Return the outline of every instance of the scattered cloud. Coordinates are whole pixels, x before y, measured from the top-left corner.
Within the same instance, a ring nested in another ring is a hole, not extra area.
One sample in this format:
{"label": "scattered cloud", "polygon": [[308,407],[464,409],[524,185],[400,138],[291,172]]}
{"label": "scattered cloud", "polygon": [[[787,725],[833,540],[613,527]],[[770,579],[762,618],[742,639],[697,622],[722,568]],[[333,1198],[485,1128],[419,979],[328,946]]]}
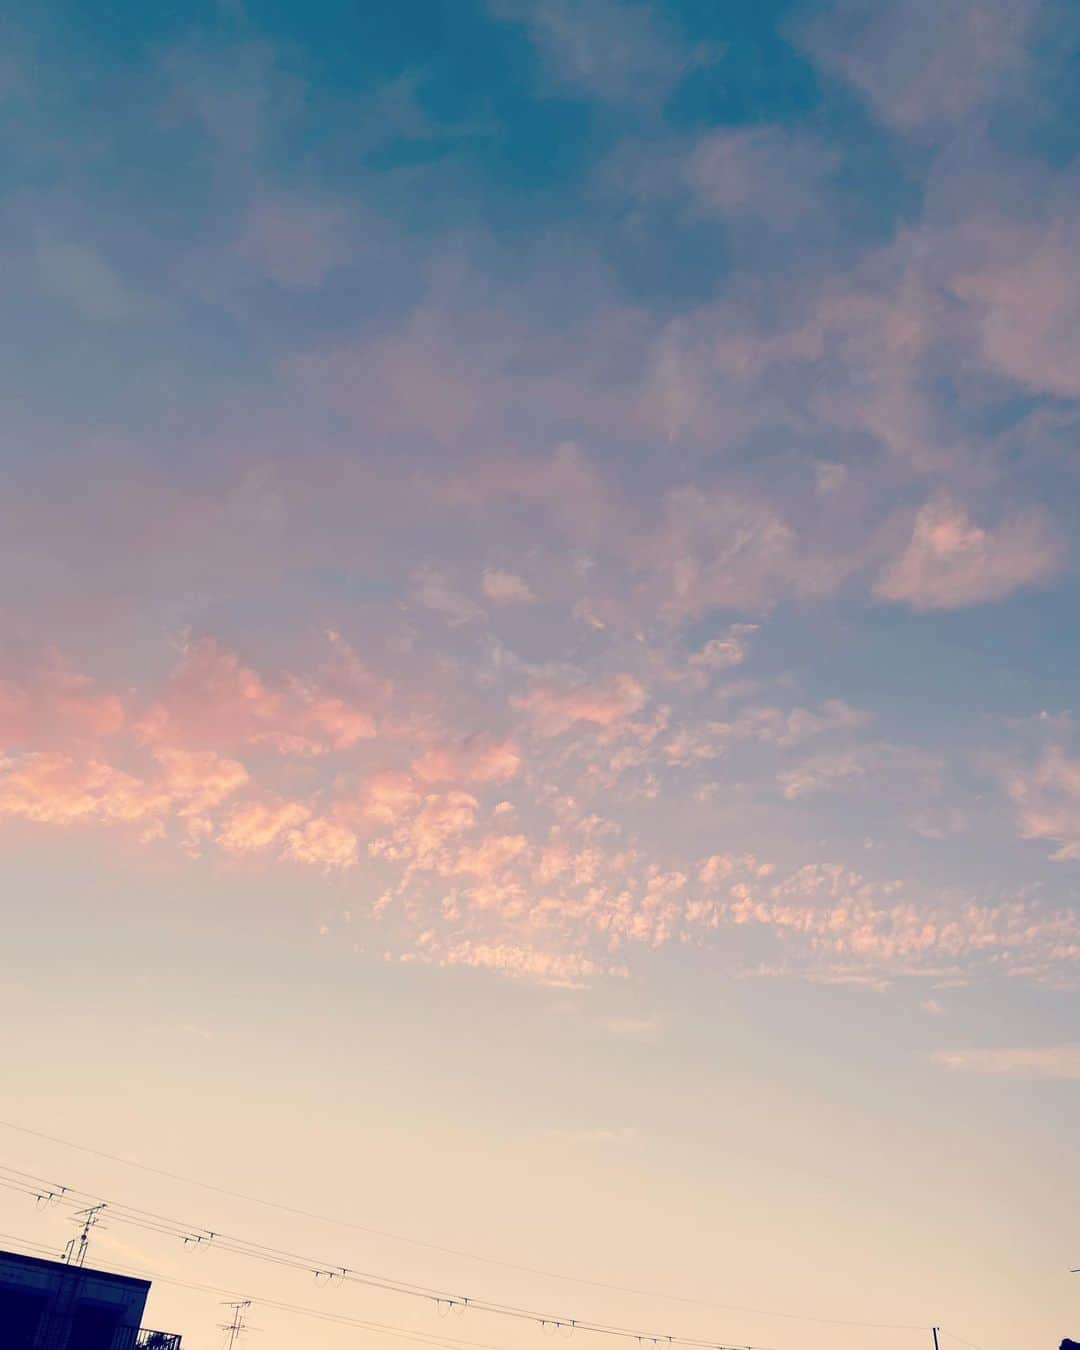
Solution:
{"label": "scattered cloud", "polygon": [[709,132],[698,141],[688,159],[686,172],[694,197],[704,209],[724,216],[748,216],[772,229],[805,224],[808,213],[822,205],[821,194],[839,159],[836,152],[807,134],[780,127],[760,126]]}
{"label": "scattered cloud", "polygon": [[1070,758],[1061,746],[1051,745],[1046,748],[1034,768],[1018,770],[1008,778],[1007,788],[1017,813],[1019,830],[1022,838],[1052,841],[1057,846],[1052,856],[1057,861],[1080,861],[1080,760]]}
{"label": "scattered cloud", "polygon": [[489,569],[484,572],[482,578],[482,587],[485,597],[497,605],[528,605],[535,602],[535,597],[527,582],[516,574],[498,569]]}
{"label": "scattered cloud", "polygon": [[1025,41],[1040,0],[956,0],[945,6],[933,0],[898,0],[888,5],[867,4],[864,0],[841,0],[824,8],[802,29],[801,38],[816,61],[826,70],[853,84],[885,122],[905,132],[956,126],[975,113],[1002,88],[1003,83],[1023,71],[1027,60]]}
{"label": "scattered cloud", "polygon": [[218,844],[228,852],[245,853],[262,851],[277,842],[282,834],[305,823],[311,815],[311,809],[299,801],[285,801],[272,803],[253,800],[231,811],[217,839]]}
{"label": "scattered cloud", "polygon": [[273,283],[287,290],[303,291],[318,288],[330,273],[348,257],[345,214],[340,207],[319,205],[303,199],[271,198],[253,204],[236,247],[238,256],[251,264]]}
{"label": "scattered cloud", "polygon": [[348,655],[343,663],[340,642],[334,647],[334,661],[314,677],[287,675],[274,683],[243,663],[238,655],[209,637],[190,644],[168,683],[163,696],[144,713],[137,728],[145,744],[198,744],[237,748],[246,745],[263,745],[282,753],[314,756],[345,749],[375,735],[376,725],[372,709],[378,697],[378,684]]}
{"label": "scattered cloud", "polygon": [[1076,337],[1080,329],[1080,282],[1073,261],[1080,246],[1080,227],[1074,211],[1041,225],[1009,223],[998,220],[976,223],[962,232],[964,254],[949,282],[951,291],[975,310],[978,342],[987,365],[1030,390],[1073,399],[1080,397],[1080,360],[1076,355]]}
{"label": "scattered cloud", "polygon": [[744,662],[748,651],[748,638],[759,629],[757,624],[734,624],[727,629],[723,636],[709,639],[702,648],[689,657],[691,665],[711,670],[722,670],[731,668]]}
{"label": "scattered cloud", "polygon": [[414,600],[421,605],[444,616],[452,625],[461,625],[483,618],[483,612],[477,604],[465,594],[455,588],[441,572],[429,567],[419,568],[415,576]]}
{"label": "scattered cloud", "polygon": [[357,835],[346,826],[329,819],[315,819],[288,831],[282,856],[297,862],[317,866],[327,870],[343,869],[354,866],[358,860]]}
{"label": "scattered cloud", "polygon": [[619,104],[661,105],[689,69],[716,60],[716,48],[703,44],[687,44],[657,7],[634,0],[595,0],[584,6],[569,0],[489,0],[489,7],[495,18],[524,23],[550,77],[557,84],[594,98]]}
{"label": "scattered cloud", "polygon": [[505,783],[517,775],[522,765],[522,757],[515,740],[478,735],[460,742],[433,747],[425,752],[413,765],[414,774],[423,783],[447,782],[474,783]]}
{"label": "scattered cloud", "polygon": [[0,680],[0,748],[11,750],[23,746],[38,748],[53,745],[69,748],[73,745],[97,742],[117,734],[125,727],[128,716],[124,701],[117,693],[99,691],[90,677],[71,669],[58,653],[52,652],[42,665],[18,678]]}
{"label": "scattered cloud", "polygon": [[865,751],[860,748],[835,753],[813,756],[792,768],[781,771],[777,776],[783,795],[790,800],[842,787],[864,778],[871,768]]}
{"label": "scattered cloud", "polygon": [[160,750],[155,753],[155,766],[143,776],[94,759],[80,760],[58,752],[30,753],[0,766],[0,814],[43,824],[140,824],[152,826],[149,837],[162,832],[168,816],[197,817],[227,800],[249,781],[244,765],[210,751]]}
{"label": "scattered cloud", "polygon": [[86,320],[115,324],[143,323],[158,316],[160,308],[153,299],[125,280],[98,249],[82,241],[58,238],[41,234],[36,238],[34,248],[34,265],[39,284],[44,292]]}
{"label": "scattered cloud", "polygon": [[1048,582],[1063,563],[1065,550],[1060,537],[1046,514],[1036,511],[1012,517],[993,529],[975,524],[964,508],[945,495],[929,500],[916,515],[910,539],[901,554],[881,572],[874,589],[879,598],[905,604],[916,610],[948,609],[1000,600],[1024,587]]}
{"label": "scattered cloud", "polygon": [[619,673],[593,684],[568,687],[538,682],[526,693],[515,700],[515,705],[527,714],[538,734],[547,737],[558,736],[580,722],[602,729],[610,729],[625,723],[628,718],[642,709],[647,701],[647,693],[638,680],[628,673]]}
{"label": "scattered cloud", "polygon": [[[0,507],[0,543],[13,585],[0,681],[0,814],[5,832],[97,828],[181,854],[215,851],[229,870],[297,864],[353,888],[389,959],[428,961],[566,988],[625,975],[644,952],[707,946],[715,963],[877,989],[902,976],[942,984],[981,972],[1052,983],[1077,969],[1080,939],[1071,907],[1032,901],[1015,839],[990,833],[975,790],[942,766],[979,757],[962,736],[964,691],[930,711],[939,759],[905,746],[876,641],[845,662],[868,595],[916,613],[873,612],[916,652],[929,614],[1000,600],[1063,575],[1080,375],[1075,176],[1050,138],[1051,93],[1032,98],[1034,0],[828,0],[795,36],[818,66],[817,112],[775,106],[705,125],[731,91],[691,75],[718,61],[719,49],[683,33],[669,8],[642,0],[489,0],[496,46],[536,54],[542,87],[517,91],[574,151],[544,162],[543,211],[500,213],[495,199],[413,230],[407,202],[464,202],[477,177],[454,147],[503,135],[485,108],[440,122],[438,79],[409,66],[343,111],[287,71],[269,42],[173,46],[124,89],[161,162],[199,209],[163,235],[133,197],[117,235],[107,120],[72,129],[63,153],[101,172],[68,174],[75,210],[44,186],[51,165],[32,141],[6,217],[26,277],[13,264],[13,378],[36,409],[8,427],[13,475]],[[1003,717],[990,729],[1019,832],[1063,861],[1080,860],[1080,773],[1065,732],[1021,763]],[[963,887],[963,846],[923,848],[919,881],[893,875],[914,844],[908,832],[993,852],[1020,899]],[[309,116],[333,131],[323,149],[361,176],[328,194],[277,158],[309,142]],[[32,388],[47,344],[73,374],[60,401]],[[323,615],[361,635],[363,660],[333,633],[315,660],[302,658]],[[757,679],[719,678],[746,665],[765,614],[771,642]],[[78,668],[41,651],[57,630],[91,653]],[[650,1039],[650,1019],[611,1019],[610,1034]],[[179,656],[162,661],[153,635],[189,631]],[[1024,718],[1031,685],[1015,678],[1013,715]],[[827,794],[854,789],[859,810],[841,812]],[[54,472],[62,446],[76,455],[70,475]],[[852,89],[878,121],[852,118]],[[54,224],[26,224],[47,200]]]}
{"label": "scattered cloud", "polygon": [[999,1076],[1068,1080],[1080,1079],[1080,1045],[1068,1044],[1048,1047],[1024,1048],[992,1048],[938,1051],[934,1057],[940,1065],[954,1071]]}

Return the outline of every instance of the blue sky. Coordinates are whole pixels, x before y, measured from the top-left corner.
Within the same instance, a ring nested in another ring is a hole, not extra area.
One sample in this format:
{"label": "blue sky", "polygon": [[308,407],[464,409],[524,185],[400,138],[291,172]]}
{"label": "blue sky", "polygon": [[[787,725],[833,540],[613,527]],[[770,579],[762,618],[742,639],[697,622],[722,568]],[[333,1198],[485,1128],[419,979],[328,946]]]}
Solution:
{"label": "blue sky", "polygon": [[[1080,746],[1075,725],[1077,432],[1080,397],[1075,6],[1051,0],[817,0],[799,5],[622,0],[50,6],[7,22],[0,244],[6,264],[0,519],[6,626],[0,670],[0,823],[9,960],[0,995],[11,1037],[6,1118],[315,1211],[370,1210],[371,1225],[652,1293],[626,1303],[593,1290],[588,1316],[785,1349],[907,1344],[905,1327],[941,1323],[982,1347],[1058,1342],[1069,1329],[1071,1241],[1060,1206],[1080,1080]],[[437,1260],[409,1247],[363,1256],[398,1279],[458,1280],[545,1308],[566,1286]],[[139,1204],[139,1177],[44,1141],[12,1136],[7,1160]],[[214,1300],[162,1284],[158,1309],[199,1347],[213,1345]],[[273,1245],[350,1242],[238,1204],[222,1219]],[[64,1219],[2,1198],[4,1232],[52,1243]],[[126,1244],[101,1253],[181,1279],[176,1252]],[[663,1301],[662,1293],[739,1305],[727,1318]],[[288,1325],[265,1307],[265,1346],[290,1345]],[[933,1204],[948,1228],[929,1246],[922,1212]],[[356,1314],[406,1317],[380,1294]],[[218,1254],[215,1281],[243,1280]],[[460,1330],[485,1345],[499,1326]]]}

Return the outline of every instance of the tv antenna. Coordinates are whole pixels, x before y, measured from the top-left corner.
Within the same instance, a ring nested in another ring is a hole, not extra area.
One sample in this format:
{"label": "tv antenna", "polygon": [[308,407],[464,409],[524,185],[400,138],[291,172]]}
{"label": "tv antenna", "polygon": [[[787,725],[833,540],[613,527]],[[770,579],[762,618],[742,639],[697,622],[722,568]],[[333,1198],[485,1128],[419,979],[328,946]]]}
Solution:
{"label": "tv antenna", "polygon": [[99,1224],[101,1212],[106,1209],[106,1203],[100,1203],[92,1207],[76,1213],[71,1217],[84,1220],[80,1234],[69,1241],[65,1249],[64,1260],[66,1264],[81,1268],[85,1262],[91,1230]]}
{"label": "tv antenna", "polygon": [[250,1299],[224,1305],[233,1311],[232,1321],[227,1324],[221,1324],[221,1328],[228,1333],[227,1350],[233,1350],[237,1340],[244,1333],[244,1317],[246,1312],[251,1306],[251,1300]]}

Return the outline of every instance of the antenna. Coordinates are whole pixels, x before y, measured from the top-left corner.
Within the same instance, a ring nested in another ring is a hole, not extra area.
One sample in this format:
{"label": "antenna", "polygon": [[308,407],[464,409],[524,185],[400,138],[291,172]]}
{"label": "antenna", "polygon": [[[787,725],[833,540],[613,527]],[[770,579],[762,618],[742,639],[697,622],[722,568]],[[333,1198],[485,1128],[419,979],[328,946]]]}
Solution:
{"label": "antenna", "polygon": [[64,1259],[66,1264],[81,1268],[85,1262],[91,1230],[100,1222],[100,1213],[108,1207],[104,1202],[72,1215],[76,1219],[84,1219],[82,1229],[77,1238],[72,1238],[65,1248]]}
{"label": "antenna", "polygon": [[244,1333],[244,1315],[251,1305],[251,1299],[223,1305],[233,1310],[233,1318],[230,1324],[221,1324],[221,1328],[228,1333],[227,1346],[229,1350],[233,1349],[238,1338]]}

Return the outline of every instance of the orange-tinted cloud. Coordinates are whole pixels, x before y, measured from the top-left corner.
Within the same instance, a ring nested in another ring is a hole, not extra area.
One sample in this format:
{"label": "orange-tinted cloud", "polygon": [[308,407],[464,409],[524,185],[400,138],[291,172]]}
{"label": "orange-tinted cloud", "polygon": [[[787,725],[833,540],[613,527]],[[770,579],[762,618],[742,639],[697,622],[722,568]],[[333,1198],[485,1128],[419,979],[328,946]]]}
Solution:
{"label": "orange-tinted cloud", "polygon": [[227,851],[240,853],[259,852],[272,846],[284,832],[302,824],[310,818],[311,810],[304,803],[293,801],[268,802],[254,801],[239,806],[230,813],[217,837],[218,844]]}
{"label": "orange-tinted cloud", "polygon": [[58,752],[33,752],[0,768],[0,814],[51,824],[144,822],[150,820],[161,821],[174,814],[180,817],[195,817],[225,801],[245,785],[249,778],[243,765],[209,751],[192,752],[164,749],[155,752],[156,771],[139,776],[95,759],[80,760]]}
{"label": "orange-tinted cloud", "polygon": [[90,678],[70,669],[55,652],[43,667],[21,678],[0,680],[0,750],[22,747],[68,746],[72,743],[96,742],[117,734],[125,725],[126,715],[123,699],[118,694],[98,691]]}
{"label": "orange-tinted cloud", "polygon": [[212,745],[220,749],[254,745],[265,746],[282,754],[312,756],[345,749],[376,734],[370,691],[365,705],[356,694],[344,695],[329,689],[324,678],[307,679],[288,675],[273,684],[212,638],[203,638],[189,648],[162,696],[141,719],[140,732],[146,743]]}
{"label": "orange-tinted cloud", "polygon": [[413,771],[422,783],[453,782],[465,784],[472,783],[504,783],[515,777],[521,768],[522,758],[516,743],[510,738],[498,739],[485,736],[476,736],[460,742],[432,747],[413,763]]}
{"label": "orange-tinted cloud", "polygon": [[620,672],[594,684],[566,688],[550,683],[537,683],[526,694],[514,699],[515,705],[527,714],[537,732],[543,737],[553,737],[561,734],[580,722],[607,729],[620,725],[643,707],[647,699],[645,688],[630,674]]}

